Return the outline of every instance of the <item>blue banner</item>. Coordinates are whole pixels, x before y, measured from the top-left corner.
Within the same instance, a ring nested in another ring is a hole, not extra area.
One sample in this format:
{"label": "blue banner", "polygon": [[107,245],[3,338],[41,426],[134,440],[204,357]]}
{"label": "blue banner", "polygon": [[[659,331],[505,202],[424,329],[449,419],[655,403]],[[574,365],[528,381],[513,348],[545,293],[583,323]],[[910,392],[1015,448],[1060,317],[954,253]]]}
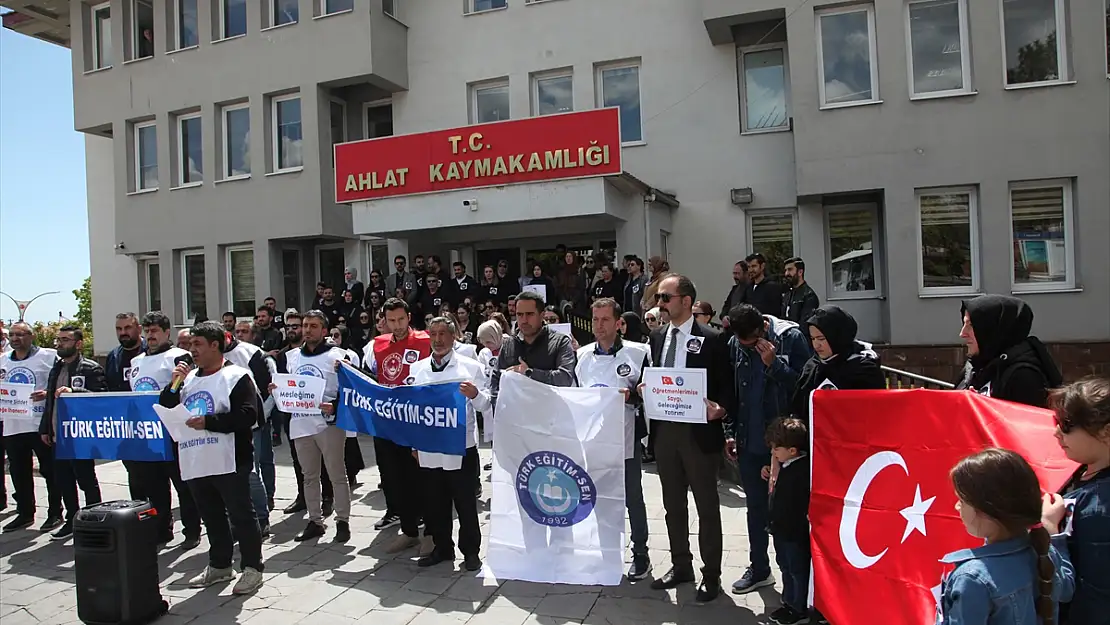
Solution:
{"label": "blue banner", "polygon": [[56,456],[61,459],[85,459],[151,461],[174,461],[174,443],[152,408],[158,401],[158,392],[148,393],[82,393],[64,394],[57,401]]}
{"label": "blue banner", "polygon": [[388,387],[380,386],[344,365],[338,371],[337,426],[345,430],[358,432],[387,439],[401,446],[428,452],[456,455],[464,455],[466,451],[466,398],[458,391],[459,381],[431,385]]}

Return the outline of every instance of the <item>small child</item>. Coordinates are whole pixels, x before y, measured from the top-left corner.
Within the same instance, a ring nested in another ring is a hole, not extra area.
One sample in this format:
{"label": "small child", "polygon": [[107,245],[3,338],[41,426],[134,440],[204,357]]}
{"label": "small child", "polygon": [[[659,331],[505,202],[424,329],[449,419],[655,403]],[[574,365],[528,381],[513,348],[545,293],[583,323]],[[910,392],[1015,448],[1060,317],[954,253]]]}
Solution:
{"label": "small child", "polygon": [[[941,560],[956,567],[944,578],[936,624],[941,625],[1012,625],[1016,623],[1055,625],[1058,601],[1070,599],[1074,586],[1074,574],[1062,535],[1050,540],[1050,535],[1058,533],[1058,524],[1064,513],[1063,500],[1055,493],[1042,496],[1037,476],[1023,457],[1013,451],[991,448],[964,458],[950,472],[958,501],[955,507],[969,535],[986,540],[984,546],[950,553]],[[1062,552],[1049,543],[1054,539]]]}
{"label": "small child", "polygon": [[[809,436],[804,422],[797,418],[778,419],[768,428],[767,441],[774,458],[780,465],[774,488],[770,494],[768,530],[774,537],[777,564],[780,568],[783,582],[782,606],[770,614],[771,621],[784,625],[807,622],[809,618],[807,608],[809,584],[810,558],[808,511],[810,488],[810,470],[808,454]],[[764,479],[770,477],[770,466],[763,469]]]}

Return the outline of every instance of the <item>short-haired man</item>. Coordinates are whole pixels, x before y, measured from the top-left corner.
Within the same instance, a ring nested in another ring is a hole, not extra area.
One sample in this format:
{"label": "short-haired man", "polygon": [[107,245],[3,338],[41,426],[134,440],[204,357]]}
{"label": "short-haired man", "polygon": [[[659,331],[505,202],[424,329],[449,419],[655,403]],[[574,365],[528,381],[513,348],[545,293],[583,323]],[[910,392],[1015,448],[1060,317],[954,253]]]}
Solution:
{"label": "short-haired man", "polygon": [[651,364],[650,350],[646,344],[631,341],[623,342],[617,330],[618,321],[621,317],[621,309],[614,299],[602,298],[592,304],[592,327],[596,342],[581,347],[577,352],[576,376],[581,387],[601,386],[619,388],[625,398],[625,486],[626,502],[631,528],[633,562],[626,575],[631,582],[645,579],[652,569],[648,549],[648,524],[642,484],[640,440],[647,435],[647,427],[641,410],[642,402],[638,389],[644,369]]}
{"label": "short-haired man", "polygon": [[186,421],[187,426],[198,433],[198,440],[205,440],[204,445],[189,445],[182,440],[179,451],[181,466],[194,466],[200,462],[199,453],[213,458],[230,456],[233,460],[230,472],[198,477],[189,476],[187,480],[205,526],[210,544],[208,564],[204,571],[189,581],[190,587],[201,588],[232,580],[235,575],[233,567],[234,543],[238,542],[243,573],[231,592],[238,595],[255,592],[263,583],[263,572],[261,535],[250,499],[249,476],[253,468],[252,429],[258,418],[260,403],[257,390],[248,370],[227,361],[224,355],[226,335],[222,326],[214,322],[202,322],[190,328],[191,352],[196,368],[181,362],[175,367],[171,384],[160,392],[159,403],[169,409],[183,404],[193,416]]}
{"label": "short-haired man", "polygon": [[537,293],[526,291],[514,297],[515,305],[516,333],[505,344],[498,356],[498,365],[493,373],[491,392],[495,403],[499,390],[501,371],[510,370],[551,386],[566,387],[574,386],[576,381],[574,373],[576,358],[570,339],[567,335],[552,331],[544,322],[542,316],[545,306],[544,298]]}
{"label": "short-haired man", "polygon": [[453,278],[450,282],[450,288],[447,289],[449,300],[454,308],[458,307],[466,297],[477,298],[479,289],[477,281],[471,276],[467,274],[467,269],[465,263],[461,262],[453,262]]}
{"label": "short-haired man", "polygon": [[780,318],[799,324],[804,324],[821,305],[818,296],[805,280],[805,261],[799,257],[791,257],[784,262],[784,273],[785,283],[788,288],[783,297]]}
{"label": "short-haired man", "polygon": [[782,285],[766,275],[766,259],[761,253],[752,253],[746,259],[749,282],[747,286],[741,303],[747,303],[756,307],[761,313],[771,315],[781,314],[783,296]]}
{"label": "short-haired man", "polygon": [[231,311],[222,313],[221,319],[223,328],[229,333],[234,333],[237,320],[237,316]]}
{"label": "short-haired man", "polygon": [[[81,354],[83,347],[83,332],[77,325],[66,325],[59,330],[56,339],[58,359],[49,373],[44,409],[39,428],[39,432],[45,444],[53,447],[58,430],[57,398],[66,393],[83,392],[104,392],[108,390],[104,369],[95,361],[85,358]],[[65,506],[66,518],[64,523],[51,537],[55,540],[64,540],[73,534],[73,520],[80,508],[78,504],[78,487],[85,494],[85,507],[101,503],[101,493],[97,479],[94,460],[88,459],[60,459],[55,456],[54,467],[55,482]]]}
{"label": "short-haired man", "polygon": [[182,328],[178,330],[176,337],[176,346],[187,351],[188,351],[191,345],[191,336],[189,328]]}
{"label": "short-haired man", "polygon": [[415,363],[409,370],[413,385],[460,379],[459,392],[467,398],[466,419],[467,452],[461,456],[416,451],[423,478],[425,519],[428,534],[432,537],[433,547],[429,553],[420,558],[418,566],[424,567],[455,560],[455,545],[452,539],[452,507],[457,514],[459,521],[459,548],[464,557],[464,567],[469,571],[477,571],[483,566],[479,556],[481,538],[474,484],[479,475],[479,463],[476,411],[489,411],[492,407],[483,367],[477,361],[454,351],[458,331],[453,321],[446,317],[434,317],[428,328],[432,351],[431,356]]}
{"label": "short-haired man", "polygon": [[274,496],[275,471],[269,424],[266,418],[264,406],[270,395],[271,374],[266,361],[266,356],[262,349],[249,341],[258,336],[250,322],[237,322],[235,335],[224,346],[224,358],[233,364],[248,370],[258,392],[262,407],[259,412],[259,419],[254,428],[252,436],[252,444],[255,463],[249,476],[252,500],[261,534],[264,538],[270,535],[269,518],[269,502]]}
{"label": "short-haired man", "polygon": [[131,390],[129,379],[132,359],[145,351],[147,347],[141,333],[139,320],[133,312],[123,312],[116,315],[115,326],[119,346],[114,349],[107,357],[104,371],[106,378],[107,390],[114,392],[127,392]]}
{"label": "short-haired man", "polygon": [[417,299],[417,307],[418,317],[421,321],[420,326],[424,325],[423,320],[427,315],[438,316],[440,308],[445,302],[448,302],[447,294],[442,288],[442,281],[440,276],[430,271],[425,277],[424,287]]}
{"label": "short-haired man", "polygon": [[[159,543],[167,543],[173,540],[173,524],[171,493],[171,483],[177,491],[183,526],[184,541],[181,545],[182,550],[194,549],[200,543],[201,519],[191,493],[181,478],[177,458],[171,461],[157,462],[123,461],[127,470],[131,498],[137,500],[149,500],[158,512],[160,523]],[[190,366],[194,363],[190,352],[171,345],[170,319],[160,311],[150,311],[142,317],[141,324],[146,340],[146,351],[132,359],[129,377],[132,391],[141,392],[160,391],[170,385],[175,368],[182,363]]]}
{"label": "short-haired man", "polygon": [[748,269],[746,261],[741,260],[736,262],[733,267],[732,272],[733,285],[725,299],[720,312],[719,317],[726,328],[728,321],[728,312],[734,307],[742,303],[744,294],[748,285]]}
{"label": "short-haired man", "polygon": [[272,326],[279,331],[282,331],[284,327],[283,316],[277,313],[278,309],[275,297],[269,296],[263,299],[263,306],[269,309],[272,318]]}
{"label": "short-haired man", "polygon": [[399,254],[394,257],[394,264],[395,272],[385,277],[384,284],[386,299],[394,297],[398,289],[403,289],[410,304],[416,296],[416,278],[412,273],[406,270],[407,261],[404,255]]}
{"label": "short-haired man", "polygon": [[281,332],[275,328],[273,324],[274,318],[274,311],[265,305],[257,309],[255,319],[255,325],[257,329],[257,334],[258,346],[269,356],[275,356],[284,342],[284,338]]}

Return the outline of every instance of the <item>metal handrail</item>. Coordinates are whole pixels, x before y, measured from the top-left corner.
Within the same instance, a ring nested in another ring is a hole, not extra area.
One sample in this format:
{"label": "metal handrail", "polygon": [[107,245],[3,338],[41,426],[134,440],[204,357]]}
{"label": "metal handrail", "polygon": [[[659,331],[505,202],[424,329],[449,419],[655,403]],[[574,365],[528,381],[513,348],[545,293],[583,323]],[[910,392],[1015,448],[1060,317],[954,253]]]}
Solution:
{"label": "metal handrail", "polygon": [[886,366],[881,367],[885,377],[888,389],[892,389],[921,388],[939,390],[951,390],[955,388],[953,384],[939,380]]}

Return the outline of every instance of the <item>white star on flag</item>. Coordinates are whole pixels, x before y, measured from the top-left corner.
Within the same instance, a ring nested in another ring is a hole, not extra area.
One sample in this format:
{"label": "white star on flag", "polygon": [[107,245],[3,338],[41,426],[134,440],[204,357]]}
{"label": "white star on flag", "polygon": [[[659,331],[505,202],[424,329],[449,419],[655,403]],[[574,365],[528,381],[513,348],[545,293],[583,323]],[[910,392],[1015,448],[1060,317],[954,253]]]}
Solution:
{"label": "white star on flag", "polygon": [[915,493],[914,501],[911,506],[901,510],[900,514],[906,519],[907,523],[901,542],[904,543],[914,530],[918,531],[924,536],[926,536],[925,515],[935,500],[935,496],[922,501],[920,485],[917,485]]}

